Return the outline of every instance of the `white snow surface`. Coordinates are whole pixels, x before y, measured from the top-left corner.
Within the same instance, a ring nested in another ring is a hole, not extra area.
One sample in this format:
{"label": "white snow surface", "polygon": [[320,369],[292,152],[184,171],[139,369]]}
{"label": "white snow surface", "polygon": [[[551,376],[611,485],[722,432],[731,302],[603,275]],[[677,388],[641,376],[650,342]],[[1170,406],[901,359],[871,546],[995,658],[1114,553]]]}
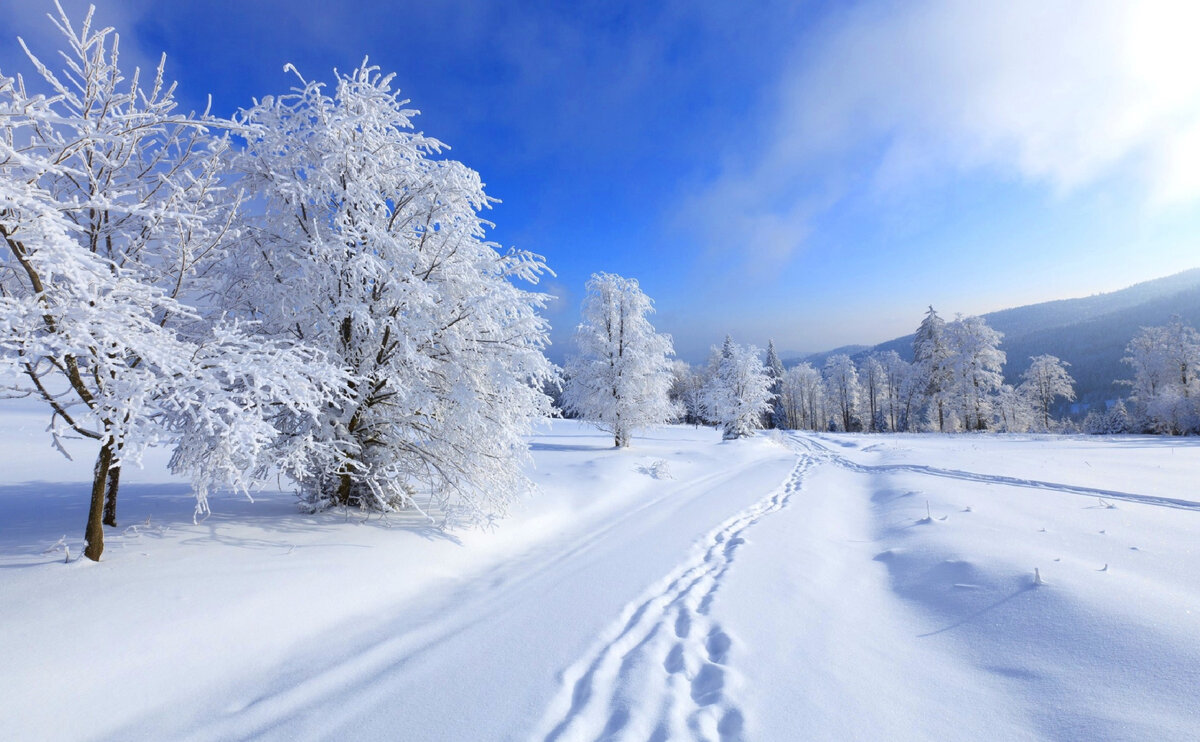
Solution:
{"label": "white snow surface", "polygon": [[50,449],[36,415],[12,410],[0,422],[0,717],[5,740],[325,739],[492,740],[852,739],[865,740],[1179,740],[1200,738],[1200,439],[1114,437],[765,434],[725,443],[714,429],[666,426],[635,437],[631,449],[613,450],[610,435],[571,421],[550,422],[531,441],[538,489],[492,530],[442,532],[415,516],[336,512],[302,515],[286,491],[210,497],[213,515],[194,525],[189,486],[166,475],[161,455],[123,474],[118,529],[109,529],[103,561],[78,560],[88,495],[89,450],[68,463]]}

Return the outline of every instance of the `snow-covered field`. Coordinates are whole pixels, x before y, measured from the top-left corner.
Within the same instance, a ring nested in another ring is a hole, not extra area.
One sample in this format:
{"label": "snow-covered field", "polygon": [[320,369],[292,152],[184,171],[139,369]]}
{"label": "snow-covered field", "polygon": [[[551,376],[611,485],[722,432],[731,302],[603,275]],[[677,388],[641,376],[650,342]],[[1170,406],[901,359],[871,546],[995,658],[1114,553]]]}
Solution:
{"label": "snow-covered field", "polygon": [[45,445],[40,420],[18,413],[0,418],[5,455],[0,495],[0,736],[10,740],[319,739],[491,740],[692,739],[987,739],[1156,740],[1200,737],[1200,440],[1129,437],[774,435],[723,444],[713,430],[671,426],[636,437],[632,450],[613,451],[610,436],[570,422],[554,422],[532,440],[539,490],[493,531],[441,532],[415,518],[342,512],[303,516],[285,492],[212,498],[213,516],[194,525],[188,487],[164,474],[161,459],[124,475],[119,529],[111,530],[103,562],[64,562],[63,543],[80,554],[90,461],[64,462]]}

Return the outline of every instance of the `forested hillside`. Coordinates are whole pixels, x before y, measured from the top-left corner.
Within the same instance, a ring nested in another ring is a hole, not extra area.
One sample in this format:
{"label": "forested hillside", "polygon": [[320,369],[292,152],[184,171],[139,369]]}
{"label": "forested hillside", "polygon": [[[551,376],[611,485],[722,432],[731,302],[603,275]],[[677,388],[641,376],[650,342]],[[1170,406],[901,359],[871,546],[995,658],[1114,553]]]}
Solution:
{"label": "forested hillside", "polygon": [[[1122,362],[1127,344],[1141,327],[1166,324],[1173,315],[1179,315],[1186,325],[1200,325],[1200,268],[1178,274],[1137,284],[1121,290],[1082,298],[1053,301],[1013,308],[982,315],[988,325],[1004,335],[1001,346],[1008,358],[1004,371],[1006,384],[1018,384],[1033,355],[1052,354],[1071,364],[1070,371],[1076,383],[1079,408],[1126,395],[1127,387],[1116,381],[1132,377],[1130,367]],[[789,366],[802,361],[821,367],[829,356],[847,352],[857,361],[872,351],[896,351],[906,360],[912,360],[912,334],[871,347],[851,346],[788,361]],[[915,308],[913,322],[914,329],[921,318],[920,308]],[[944,314],[953,316],[954,307],[936,307]]]}

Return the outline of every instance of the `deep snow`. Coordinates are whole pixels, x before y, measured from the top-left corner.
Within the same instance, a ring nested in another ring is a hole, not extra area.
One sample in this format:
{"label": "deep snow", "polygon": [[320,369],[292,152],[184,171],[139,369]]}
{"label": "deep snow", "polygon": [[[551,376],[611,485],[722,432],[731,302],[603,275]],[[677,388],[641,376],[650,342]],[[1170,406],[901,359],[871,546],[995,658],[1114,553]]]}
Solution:
{"label": "deep snow", "polygon": [[64,562],[61,539],[79,555],[90,461],[64,462],[46,445],[38,418],[17,411],[0,418],[6,454],[0,487],[0,707],[4,739],[741,739],[1186,739],[1200,737],[1200,577],[1195,543],[1200,528],[1200,440],[1132,437],[769,435],[724,444],[713,430],[670,426],[636,437],[631,450],[613,451],[607,433],[559,420],[531,439],[538,490],[494,530],[442,532],[415,517],[348,512],[302,515],[287,492],[213,497],[213,516],[194,525],[188,487],[164,474],[161,456],[124,475],[119,529],[111,529],[103,562]]}

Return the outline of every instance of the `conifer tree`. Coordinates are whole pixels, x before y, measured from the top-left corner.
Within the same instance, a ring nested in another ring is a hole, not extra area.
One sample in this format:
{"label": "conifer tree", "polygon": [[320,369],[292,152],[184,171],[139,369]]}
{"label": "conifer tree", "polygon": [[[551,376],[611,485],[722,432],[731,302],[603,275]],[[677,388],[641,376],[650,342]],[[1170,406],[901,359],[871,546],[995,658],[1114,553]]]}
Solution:
{"label": "conifer tree", "polygon": [[931,306],[918,327],[913,341],[914,371],[918,380],[918,386],[930,410],[930,415],[940,431],[944,432],[946,427],[946,399],[952,380],[952,374],[950,364],[950,352],[944,336],[946,324]]}
{"label": "conifer tree", "polygon": [[765,367],[771,379],[770,391],[773,396],[768,427],[776,429],[788,428],[788,418],[784,400],[783,380],[784,376],[784,368],[775,348],[773,340],[769,340]]}
{"label": "conifer tree", "polygon": [[705,396],[706,417],[722,426],[723,439],[730,440],[748,436],[761,427],[763,415],[771,409],[771,379],[760,358],[758,349],[752,346],[746,348],[734,343],[731,337],[727,335],[721,349],[713,348],[713,366]]}

